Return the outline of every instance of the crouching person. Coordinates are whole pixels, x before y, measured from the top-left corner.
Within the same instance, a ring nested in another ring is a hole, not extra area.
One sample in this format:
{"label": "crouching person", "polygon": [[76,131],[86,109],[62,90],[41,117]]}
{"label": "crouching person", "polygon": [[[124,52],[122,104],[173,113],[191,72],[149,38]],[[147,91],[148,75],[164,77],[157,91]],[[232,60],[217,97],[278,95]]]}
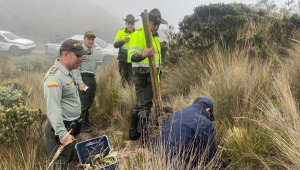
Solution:
{"label": "crouching person", "polygon": [[60,145],[64,145],[63,150],[55,160],[52,165],[52,169],[59,170],[66,170],[72,155],[75,143],[74,142],[74,137],[80,133],[80,124],[79,118],[81,114],[81,107],[78,88],[72,73],[72,70],[77,68],[82,61],[82,56],[91,53],[85,50],[84,50],[80,42],[76,40],[68,39],[63,42],[60,48],[60,58],[56,60],[54,66],[51,67],[44,77],[44,95],[47,107],[47,115],[48,119],[45,131],[46,132],[47,154],[51,162]]}
{"label": "crouching person", "polygon": [[192,105],[174,113],[166,119],[163,125],[162,130],[162,143],[164,147],[166,154],[166,159],[171,158],[166,162],[173,162],[170,160],[174,159],[173,163],[174,163],[185,166],[185,169],[192,169],[196,168],[199,161],[204,159],[204,162],[209,162],[214,156],[217,150],[214,140],[214,129],[212,125],[211,121],[215,121],[214,120],[213,110],[214,106],[212,101],[209,97],[205,96],[196,99]]}

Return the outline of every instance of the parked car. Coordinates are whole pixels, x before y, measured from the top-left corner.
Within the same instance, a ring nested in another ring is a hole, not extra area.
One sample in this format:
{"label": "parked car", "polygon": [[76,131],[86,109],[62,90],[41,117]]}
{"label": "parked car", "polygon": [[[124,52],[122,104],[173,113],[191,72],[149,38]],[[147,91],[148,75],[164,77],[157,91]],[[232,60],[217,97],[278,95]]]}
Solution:
{"label": "parked car", "polygon": [[22,38],[13,33],[6,31],[0,30],[0,50],[7,51],[11,54],[17,56],[23,54],[29,53],[35,48],[35,44],[34,41]]}
{"label": "parked car", "polygon": [[[102,64],[106,64],[110,62],[114,59],[117,59],[118,51],[118,49],[114,48],[113,44],[108,43],[101,39],[97,37],[96,36],[95,41],[93,48],[94,50],[94,54],[96,57],[96,61],[98,65]],[[45,44],[46,49],[45,50],[45,54],[57,57],[59,56],[59,49],[61,45],[61,43],[49,43]],[[75,35],[70,38],[80,41],[82,43],[83,43],[84,35]]]}

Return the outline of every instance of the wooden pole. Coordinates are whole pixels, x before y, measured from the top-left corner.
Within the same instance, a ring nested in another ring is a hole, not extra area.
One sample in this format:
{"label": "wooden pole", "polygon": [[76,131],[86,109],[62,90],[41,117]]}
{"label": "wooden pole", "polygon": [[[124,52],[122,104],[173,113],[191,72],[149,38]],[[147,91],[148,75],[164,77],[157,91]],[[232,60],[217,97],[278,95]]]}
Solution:
{"label": "wooden pole", "polygon": [[[163,109],[160,91],[160,88],[158,82],[158,76],[156,68],[156,61],[155,56],[150,56],[152,57],[148,57],[150,69],[150,75],[153,92],[155,108],[156,110],[156,117],[158,120],[158,116],[162,113]],[[142,20],[144,28],[144,32],[146,40],[147,48],[151,48],[152,46],[152,34],[150,29],[149,28],[149,22],[148,13],[146,8],[142,14]]]}

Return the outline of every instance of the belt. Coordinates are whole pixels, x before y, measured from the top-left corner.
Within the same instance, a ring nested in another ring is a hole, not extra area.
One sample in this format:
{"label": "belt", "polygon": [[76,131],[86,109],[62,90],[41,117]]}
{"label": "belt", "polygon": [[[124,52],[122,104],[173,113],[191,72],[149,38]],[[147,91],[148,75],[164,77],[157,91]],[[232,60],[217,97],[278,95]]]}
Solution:
{"label": "belt", "polygon": [[78,118],[76,119],[71,121],[67,121],[63,120],[63,122],[67,123],[78,122],[80,121],[80,118]]}
{"label": "belt", "polygon": [[81,73],[81,76],[84,77],[95,78],[95,74],[91,73]]}

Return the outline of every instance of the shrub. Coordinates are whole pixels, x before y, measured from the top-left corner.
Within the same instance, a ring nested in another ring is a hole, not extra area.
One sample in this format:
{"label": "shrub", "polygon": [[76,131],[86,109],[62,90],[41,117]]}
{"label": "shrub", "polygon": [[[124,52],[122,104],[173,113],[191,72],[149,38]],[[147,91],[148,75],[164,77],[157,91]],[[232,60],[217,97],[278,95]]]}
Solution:
{"label": "shrub", "polygon": [[223,4],[220,3],[216,4],[202,5],[195,8],[193,14],[184,17],[184,18],[179,24],[179,33],[174,36],[171,29],[168,34],[175,38],[170,42],[167,54],[170,54],[170,58],[176,61],[178,57],[187,57],[182,55],[182,51],[186,51],[193,50],[192,54],[206,54],[208,49],[212,49],[215,45],[224,49],[232,51],[237,47],[249,47],[250,55],[254,56],[258,56],[262,58],[272,57],[272,50],[278,52],[283,56],[287,54],[284,48],[291,45],[289,39],[295,37],[300,27],[300,17],[296,14],[287,13],[280,15],[264,9],[258,9],[241,3]]}
{"label": "shrub", "polygon": [[[42,114],[41,110],[33,109],[28,109],[24,106],[19,107],[15,106],[14,107],[6,109],[4,112],[0,113],[0,120],[1,124],[0,129],[0,141],[3,142],[8,143],[12,143],[29,140],[34,132],[35,131],[30,128],[32,128],[34,123],[38,123],[40,125],[38,129],[36,130],[41,130],[43,126],[43,124],[46,119],[46,115]],[[42,134],[42,132],[39,133]]]}
{"label": "shrub", "polygon": [[0,111],[4,111],[2,110],[16,105],[19,105],[23,103],[22,96],[22,91],[18,89],[14,88],[13,84],[8,86],[0,86]]}

